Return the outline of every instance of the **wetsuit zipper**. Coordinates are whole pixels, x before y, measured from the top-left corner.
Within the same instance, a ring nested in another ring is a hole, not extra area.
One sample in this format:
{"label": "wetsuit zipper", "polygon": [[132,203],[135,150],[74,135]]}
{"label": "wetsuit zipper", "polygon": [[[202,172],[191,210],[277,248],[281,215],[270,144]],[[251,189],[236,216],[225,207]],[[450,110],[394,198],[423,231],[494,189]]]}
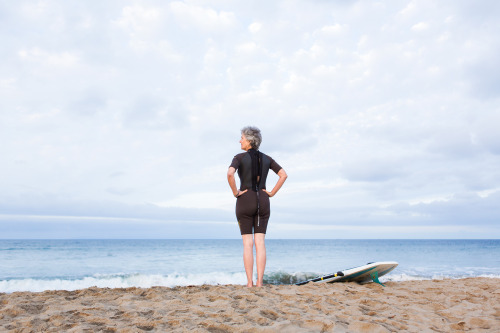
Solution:
{"label": "wetsuit zipper", "polygon": [[257,225],[259,228],[260,224],[260,185],[262,174],[262,161],[261,159],[262,155],[260,152],[258,155],[258,174],[257,179],[258,177],[257,186],[257,209],[258,221]]}
{"label": "wetsuit zipper", "polygon": [[258,187],[257,189],[257,211],[258,221],[257,225],[259,228],[260,224],[260,200],[259,193],[260,191]]}

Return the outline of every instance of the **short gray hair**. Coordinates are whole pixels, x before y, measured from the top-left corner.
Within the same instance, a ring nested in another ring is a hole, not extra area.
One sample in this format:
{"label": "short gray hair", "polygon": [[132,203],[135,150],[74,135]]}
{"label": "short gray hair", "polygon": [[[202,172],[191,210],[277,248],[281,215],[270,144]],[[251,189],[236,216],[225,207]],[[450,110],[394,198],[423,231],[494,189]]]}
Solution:
{"label": "short gray hair", "polygon": [[258,150],[262,141],[262,137],[260,129],[256,127],[252,126],[247,126],[243,128],[242,127],[241,132],[244,136],[250,143],[252,148]]}

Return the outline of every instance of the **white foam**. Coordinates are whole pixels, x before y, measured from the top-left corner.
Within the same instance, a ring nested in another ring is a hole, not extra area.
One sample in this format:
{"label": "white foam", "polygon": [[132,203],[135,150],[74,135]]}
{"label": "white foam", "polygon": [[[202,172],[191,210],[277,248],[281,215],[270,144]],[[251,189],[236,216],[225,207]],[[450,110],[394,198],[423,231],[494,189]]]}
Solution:
{"label": "white foam", "polygon": [[403,273],[399,274],[394,274],[392,273],[388,275],[381,278],[380,280],[385,281],[392,281],[396,282],[409,281],[435,280],[454,279],[468,278],[477,277],[500,278],[500,275],[492,274],[470,275],[450,275],[436,274],[428,276],[412,275],[407,274]]}
{"label": "white foam", "polygon": [[402,273],[403,274],[394,274],[392,273],[388,275],[380,278],[382,279],[380,280],[387,281],[393,281],[397,282],[404,281],[410,281],[427,280],[431,279],[431,277],[427,277],[410,275]]}
{"label": "white foam", "polygon": [[246,277],[244,273],[232,273],[212,272],[214,273],[179,275],[181,274],[159,275],[136,274],[128,275],[119,274],[107,275],[100,274],[79,279],[31,279],[33,278],[24,279],[0,280],[0,292],[9,293],[19,291],[23,291],[40,292],[46,290],[66,290],[70,291],[92,287],[107,288],[122,288],[135,287],[148,288],[154,286],[163,286],[167,287],[210,284],[208,285],[227,284],[246,284]]}
{"label": "white foam", "polygon": [[[46,279],[35,279],[31,278],[21,279],[0,280],[0,292],[9,293],[19,291],[23,291],[40,292],[46,290],[74,290],[83,289],[91,287],[108,288],[121,288],[136,287],[147,288],[155,286],[173,287],[177,286],[198,285],[236,284],[241,285],[246,284],[246,277],[244,272],[233,273],[215,272],[203,274],[179,274],[175,273],[167,275],[153,274],[96,274],[92,276],[75,279],[62,278]],[[500,279],[500,275],[494,274],[488,274],[461,276],[443,275],[433,275],[425,276],[402,273],[399,274],[391,273],[380,278],[381,282],[390,281],[398,282],[408,281],[454,279],[472,277],[483,277]],[[294,276],[296,280],[304,280],[308,273],[300,273],[288,274],[285,272],[275,272],[270,275],[284,275]],[[289,277],[286,277],[282,283],[288,284]]]}

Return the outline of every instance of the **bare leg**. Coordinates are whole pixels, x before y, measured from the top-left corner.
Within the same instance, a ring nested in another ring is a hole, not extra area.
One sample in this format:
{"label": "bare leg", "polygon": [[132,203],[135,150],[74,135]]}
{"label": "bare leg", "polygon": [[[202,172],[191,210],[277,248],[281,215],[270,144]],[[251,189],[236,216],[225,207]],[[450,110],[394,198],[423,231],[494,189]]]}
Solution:
{"label": "bare leg", "polygon": [[243,235],[242,235],[244,251],[243,252],[243,258],[245,270],[247,278],[247,287],[253,287],[253,235],[251,234],[245,234]]}
{"label": "bare leg", "polygon": [[263,233],[255,233],[256,260],[257,262],[257,282],[256,286],[261,287],[259,286],[263,286],[263,279],[266,263],[266,255],[265,238],[265,234]]}

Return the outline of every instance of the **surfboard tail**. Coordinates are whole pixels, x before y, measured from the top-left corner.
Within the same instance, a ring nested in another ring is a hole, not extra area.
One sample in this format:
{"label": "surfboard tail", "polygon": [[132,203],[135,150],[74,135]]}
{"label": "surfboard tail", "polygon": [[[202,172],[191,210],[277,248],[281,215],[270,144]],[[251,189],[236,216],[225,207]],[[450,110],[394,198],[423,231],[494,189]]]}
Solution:
{"label": "surfboard tail", "polygon": [[372,279],[372,281],[381,285],[384,287],[386,286],[380,282],[378,276],[378,272],[376,271],[370,274],[370,275]]}

